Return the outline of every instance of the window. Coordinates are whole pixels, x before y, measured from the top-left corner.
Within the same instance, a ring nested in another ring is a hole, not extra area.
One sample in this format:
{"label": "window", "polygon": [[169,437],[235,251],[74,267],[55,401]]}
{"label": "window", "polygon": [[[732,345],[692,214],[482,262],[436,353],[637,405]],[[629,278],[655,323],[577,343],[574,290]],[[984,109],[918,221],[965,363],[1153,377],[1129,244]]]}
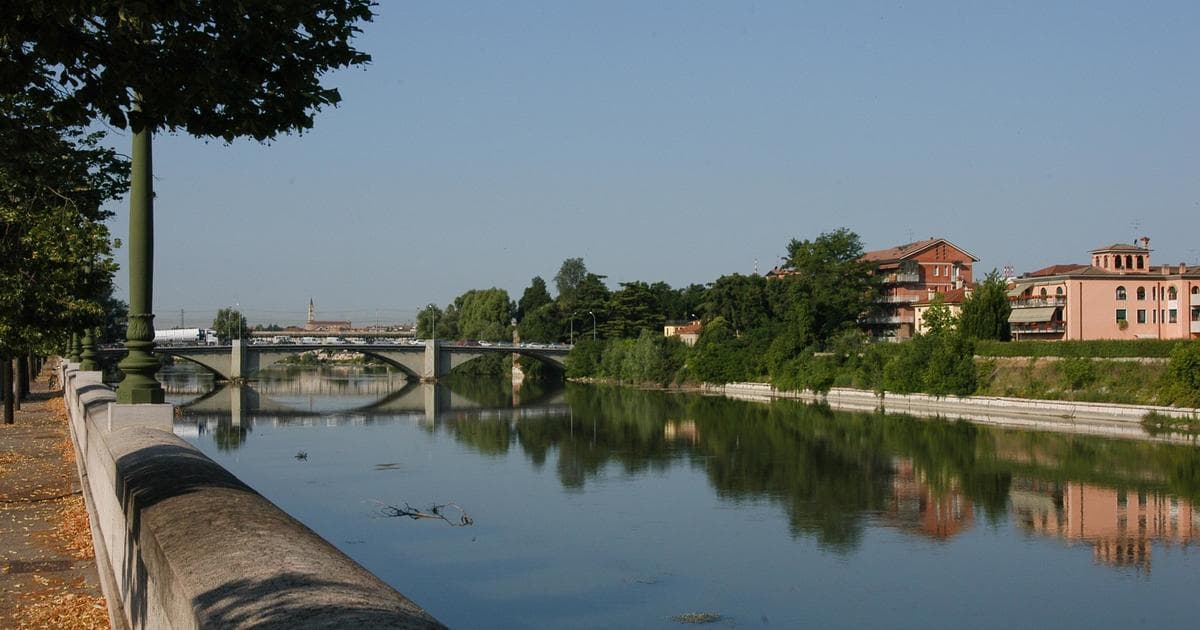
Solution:
{"label": "window", "polygon": [[1120,269],[1122,268],[1122,260],[1121,256],[1117,255],[1119,256],[1114,256],[1115,268]]}
{"label": "window", "polygon": [[1157,297],[1157,287],[1151,287],[1151,299],[1156,301]]}
{"label": "window", "polygon": [[1146,309],[1137,309],[1136,314],[1136,319],[1137,323],[1141,324],[1145,324],[1147,322],[1146,315]]}
{"label": "window", "polygon": [[1169,323],[1177,323],[1177,309],[1168,309],[1168,317]]}
{"label": "window", "polygon": [[1056,295],[1060,297],[1064,296],[1064,290],[1062,286],[1056,288]]}
{"label": "window", "polygon": [[1168,300],[1177,300],[1177,289],[1172,286],[1167,289]]}
{"label": "window", "polygon": [[1118,323],[1127,321],[1127,309],[1116,309],[1116,320]]}
{"label": "window", "polygon": [[940,275],[940,266],[934,264],[933,269],[933,275],[936,277]]}
{"label": "window", "polygon": [[1144,287],[1138,287],[1136,291],[1136,300],[1146,300],[1146,292]]}
{"label": "window", "polygon": [[1046,298],[1048,294],[1047,289],[1043,286],[1040,290],[1040,297],[1042,298]]}
{"label": "window", "polygon": [[1193,307],[1191,314],[1191,321],[1196,322],[1200,322],[1200,307]]}
{"label": "window", "polygon": [[1191,293],[1192,295],[1196,295],[1200,294],[1200,286],[1193,286],[1191,289]]}
{"label": "window", "polygon": [[1126,289],[1122,286],[1118,286],[1115,291],[1116,295],[1116,300],[1121,301],[1125,301],[1127,296],[1126,293]]}
{"label": "window", "polygon": [[1132,270],[1133,266],[1132,255],[1126,255],[1125,258],[1125,267]]}
{"label": "window", "polygon": [[1136,260],[1136,265],[1137,269],[1144,269],[1144,257],[1139,255]]}
{"label": "window", "polygon": [[1158,314],[1157,310],[1151,309],[1151,323],[1157,323]]}

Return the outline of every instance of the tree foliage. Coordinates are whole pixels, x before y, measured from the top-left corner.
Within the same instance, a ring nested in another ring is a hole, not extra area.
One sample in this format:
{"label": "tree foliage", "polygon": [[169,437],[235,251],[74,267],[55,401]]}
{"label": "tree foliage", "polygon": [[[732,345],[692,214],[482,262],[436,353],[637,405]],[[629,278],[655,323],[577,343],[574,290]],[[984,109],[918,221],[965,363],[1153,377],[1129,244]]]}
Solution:
{"label": "tree foliage", "polygon": [[573,310],[576,306],[576,295],[580,285],[588,275],[588,270],[582,258],[568,258],[562,263],[558,272],[555,276],[554,280],[558,296],[557,300],[563,305],[566,310]]}
{"label": "tree foliage", "polygon": [[248,337],[250,330],[247,324],[246,318],[237,310],[233,308],[221,308],[218,311],[212,323],[212,327],[219,338],[224,340],[237,339],[244,339]]}
{"label": "tree foliage", "polygon": [[960,327],[964,335],[972,339],[1009,341],[1011,334],[1008,318],[1011,312],[1011,306],[1008,300],[1006,281],[996,270],[992,270],[986,277],[984,281],[976,286],[963,302],[960,319]]}
{"label": "tree foliage", "polygon": [[530,286],[526,288],[518,302],[516,312],[516,317],[519,322],[524,320],[525,316],[543,306],[551,303],[552,299],[548,291],[545,281],[539,276],[535,276],[531,281]]}
{"label": "tree foliage", "polygon": [[510,324],[514,309],[507,292],[503,289],[491,288],[480,290],[469,290],[454,301],[459,312],[458,325],[458,336],[464,339],[494,341],[511,341],[511,331]]}
{"label": "tree foliage", "polygon": [[112,244],[104,220],[111,216],[103,204],[121,196],[128,188],[128,164],[111,150],[99,146],[102,133],[89,133],[80,126],[58,123],[36,103],[20,95],[0,94],[0,295],[0,356],[9,356],[62,341],[71,331],[102,324],[105,311],[101,301],[112,292],[111,278],[116,266],[111,255]]}
{"label": "tree foliage", "polygon": [[341,101],[339,91],[321,85],[321,77],[335,69],[366,64],[371,58],[350,45],[363,23],[373,19],[371,0],[314,0],[310,2],[212,2],[197,0],[161,2],[22,0],[5,4],[5,19],[0,22],[0,58],[6,70],[0,74],[0,94],[27,93],[52,104],[52,110],[60,119],[78,122],[100,119],[118,128],[180,130],[199,137],[273,139],[278,133],[311,128],[315,111]]}

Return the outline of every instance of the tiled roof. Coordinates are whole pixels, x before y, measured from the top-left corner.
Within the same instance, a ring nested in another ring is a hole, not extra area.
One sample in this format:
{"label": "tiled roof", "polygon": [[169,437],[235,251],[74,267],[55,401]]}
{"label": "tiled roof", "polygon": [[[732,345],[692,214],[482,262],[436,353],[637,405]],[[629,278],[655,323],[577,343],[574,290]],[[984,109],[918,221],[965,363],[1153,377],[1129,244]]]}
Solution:
{"label": "tiled roof", "polygon": [[1136,245],[1121,243],[1116,243],[1111,245],[1092,250],[1090,253],[1118,252],[1127,253],[1147,253],[1151,250]]}
{"label": "tiled roof", "polygon": [[1090,265],[1074,264],[1055,264],[1026,274],[1026,277],[1037,277],[1061,275],[1065,274],[1082,272],[1087,269]]}
{"label": "tiled roof", "polygon": [[[967,293],[967,288],[961,288],[953,289],[940,293],[943,299],[943,304],[962,304],[966,297]],[[933,299],[926,299],[918,302],[916,304],[926,305],[932,303]]]}
{"label": "tiled roof", "polygon": [[886,262],[904,259],[917,254],[939,243],[944,243],[962,252],[974,261],[979,261],[977,257],[943,238],[931,238],[886,249],[867,252],[859,259],[868,262]]}

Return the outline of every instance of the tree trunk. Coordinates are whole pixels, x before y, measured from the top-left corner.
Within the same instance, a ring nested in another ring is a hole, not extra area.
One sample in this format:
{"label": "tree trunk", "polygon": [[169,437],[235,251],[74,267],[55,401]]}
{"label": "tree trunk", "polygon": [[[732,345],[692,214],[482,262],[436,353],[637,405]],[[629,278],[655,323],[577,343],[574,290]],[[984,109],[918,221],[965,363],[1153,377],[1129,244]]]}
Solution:
{"label": "tree trunk", "polygon": [[28,359],[28,355],[23,354],[17,358],[18,379],[20,398],[25,401],[29,398],[31,391],[31,385],[30,364]]}
{"label": "tree trunk", "polygon": [[15,405],[13,391],[13,384],[11,376],[11,360],[4,358],[0,363],[0,388],[4,393],[3,415],[5,424],[14,424],[14,414]]}

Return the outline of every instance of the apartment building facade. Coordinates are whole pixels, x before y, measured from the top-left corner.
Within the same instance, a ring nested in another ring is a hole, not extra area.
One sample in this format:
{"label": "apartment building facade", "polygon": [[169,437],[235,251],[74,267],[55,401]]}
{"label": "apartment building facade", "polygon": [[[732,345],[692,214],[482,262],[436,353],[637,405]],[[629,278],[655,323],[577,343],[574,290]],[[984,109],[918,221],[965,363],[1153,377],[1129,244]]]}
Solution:
{"label": "apartment building facade", "polygon": [[1177,339],[1200,338],[1200,270],[1189,269],[1185,264],[1152,266],[1149,239],[1144,237],[1134,244],[1113,244],[1090,251],[1090,264],[1056,265],[1032,272],[1015,279],[1009,284],[1009,297],[1012,310],[1009,320],[1014,339],[1071,340],[1106,339]]}

